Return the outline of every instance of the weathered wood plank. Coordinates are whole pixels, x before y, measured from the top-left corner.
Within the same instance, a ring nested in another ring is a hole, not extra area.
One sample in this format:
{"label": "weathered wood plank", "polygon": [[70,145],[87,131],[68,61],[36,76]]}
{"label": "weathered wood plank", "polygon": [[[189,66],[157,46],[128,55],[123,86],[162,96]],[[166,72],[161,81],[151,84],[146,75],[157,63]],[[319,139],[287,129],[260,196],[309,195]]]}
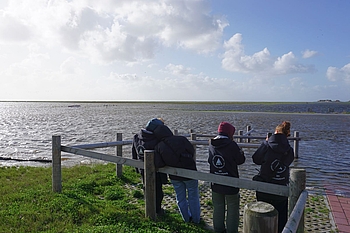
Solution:
{"label": "weathered wood plank", "polygon": [[52,136],[52,188],[53,192],[61,192],[62,188],[61,167],[61,137],[59,136]]}
{"label": "weathered wood plank", "polygon": [[87,144],[77,145],[71,146],[73,147],[83,149],[88,149],[101,148],[117,146],[127,145],[132,144],[132,141],[130,140],[124,140],[126,141],[121,141],[107,142],[91,144]]}
{"label": "weathered wood plank", "polygon": [[145,190],[145,216],[148,217],[153,220],[156,220],[156,189],[155,185],[156,181],[156,171],[154,163],[154,155],[153,151],[145,150],[145,154],[144,158],[145,160],[144,164]]}
{"label": "weathered wood plank", "polygon": [[142,168],[144,167],[144,163],[142,161],[116,156],[109,155],[97,152],[89,151],[86,150],[73,147],[61,146],[61,150],[65,152],[67,152],[88,157],[95,159],[111,162],[119,164],[122,164],[138,168]]}
{"label": "weathered wood plank", "polygon": [[[160,172],[166,173],[174,175],[180,175],[189,178],[211,182],[230,186],[237,187],[264,192],[285,196],[289,196],[289,188],[286,186],[277,185],[266,183],[259,182],[246,179],[229,177],[224,176],[220,176],[213,174],[190,170],[178,168],[169,167],[159,168]],[[136,160],[109,155],[77,148],[62,146],[61,149],[63,151],[92,158],[111,162],[119,164],[122,164],[139,168],[143,168],[143,162]]]}
{"label": "weathered wood plank", "polygon": [[211,182],[219,184],[225,185],[242,188],[251,190],[255,190],[268,193],[284,196],[289,196],[289,187],[285,186],[272,184],[249,180],[249,179],[229,177],[227,176],[222,176],[209,173],[205,173],[203,172],[184,169],[171,167],[165,167],[157,169],[159,170],[157,171],[173,175],[181,176],[194,179]]}
{"label": "weathered wood plank", "polygon": [[[288,220],[282,232],[283,233],[293,233],[297,232],[298,229],[302,218],[304,215],[304,211],[308,195],[308,193],[305,189],[300,195],[296,204],[290,215]],[[300,232],[302,232],[304,231],[304,227],[303,227]]]}

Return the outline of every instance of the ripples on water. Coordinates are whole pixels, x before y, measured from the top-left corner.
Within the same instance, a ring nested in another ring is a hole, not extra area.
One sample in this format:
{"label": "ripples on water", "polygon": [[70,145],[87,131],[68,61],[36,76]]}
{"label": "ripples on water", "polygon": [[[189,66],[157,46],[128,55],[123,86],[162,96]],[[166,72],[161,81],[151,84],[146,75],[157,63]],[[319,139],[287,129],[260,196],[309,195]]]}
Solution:
{"label": "ripples on water", "polygon": [[[268,132],[273,132],[275,126],[284,120],[289,120],[292,124],[292,131],[299,131],[302,139],[299,148],[299,158],[293,162],[293,166],[306,168],[308,189],[318,191],[325,187],[335,189],[339,194],[350,196],[350,186],[349,182],[350,174],[350,141],[349,137],[350,129],[350,114],[336,114],[340,113],[350,113],[350,103],[308,103],[290,104],[203,104],[131,103],[80,103],[81,107],[68,107],[71,103],[19,103],[4,102],[0,104],[0,156],[4,158],[31,159],[51,159],[51,141],[52,135],[61,135],[63,145],[72,145],[114,141],[116,133],[123,133],[123,140],[132,140],[132,136],[153,117],[162,117],[172,130],[177,129],[180,134],[187,134],[189,129],[194,129],[197,134],[215,134],[220,121],[228,121],[234,124],[237,130],[245,130],[249,124],[254,130],[254,135],[263,136]],[[256,149],[244,149],[247,159],[246,163],[239,167],[241,177],[250,179],[256,172],[257,166],[252,163],[251,156]],[[207,146],[198,146],[197,150],[198,168],[203,171],[208,171],[207,156]],[[50,164],[31,162],[20,162],[12,160],[0,160],[1,166],[50,166]],[[90,159],[65,153],[61,156],[69,159],[62,163],[68,166],[91,161]],[[123,153],[126,157],[130,157],[130,146],[123,146]],[[114,154],[114,148],[98,149],[106,153]],[[276,110],[282,113],[271,113]]]}

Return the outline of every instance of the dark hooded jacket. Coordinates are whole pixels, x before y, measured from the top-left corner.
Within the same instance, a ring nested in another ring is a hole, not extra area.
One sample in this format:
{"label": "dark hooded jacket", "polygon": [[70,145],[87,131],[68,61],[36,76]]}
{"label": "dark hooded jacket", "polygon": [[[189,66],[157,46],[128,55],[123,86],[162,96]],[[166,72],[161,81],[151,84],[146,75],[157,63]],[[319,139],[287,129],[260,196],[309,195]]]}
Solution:
{"label": "dark hooded jacket", "polygon": [[261,177],[262,181],[275,184],[286,185],[289,183],[289,165],[293,162],[294,158],[294,152],[292,147],[290,146],[286,136],[283,134],[274,134],[269,137],[268,141],[264,141],[253,155],[252,158],[254,163],[261,166],[259,176]]}
{"label": "dark hooded jacket", "polygon": [[[155,146],[157,145],[159,141],[158,140],[152,132],[145,129],[141,129],[139,133],[134,135],[133,139],[132,152],[132,158],[138,160],[144,161],[144,151],[147,150],[154,150]],[[142,168],[140,172],[143,176],[143,169]],[[139,172],[139,171],[136,167],[136,171]]]}
{"label": "dark hooded jacket", "polygon": [[[195,151],[193,146],[186,137],[182,136],[175,136],[167,126],[163,125],[158,125],[154,131],[154,134],[160,142],[159,142],[155,148],[155,164],[156,168],[167,166],[188,169],[193,170],[197,170],[196,165],[194,158],[194,153]],[[190,179],[182,177],[171,175],[169,175],[170,179],[177,180],[188,180]]]}
{"label": "dark hooded jacket", "polygon": [[[210,140],[209,151],[209,155],[208,162],[210,165],[210,173],[226,176],[234,177],[239,178],[238,168],[237,165],[244,164],[245,160],[244,152],[238,147],[237,143],[228,138],[227,136],[220,135],[215,138]],[[222,194],[227,195],[231,195],[239,193],[239,188],[212,183],[211,185],[212,191]]]}

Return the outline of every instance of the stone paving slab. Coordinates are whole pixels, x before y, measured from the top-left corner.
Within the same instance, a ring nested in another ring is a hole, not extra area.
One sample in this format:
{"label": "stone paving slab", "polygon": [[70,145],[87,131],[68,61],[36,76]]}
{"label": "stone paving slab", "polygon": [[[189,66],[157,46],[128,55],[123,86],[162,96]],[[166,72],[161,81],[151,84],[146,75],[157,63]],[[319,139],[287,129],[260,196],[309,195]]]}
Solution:
{"label": "stone paving slab", "polygon": [[[334,223],[330,209],[327,202],[327,198],[322,195],[309,195],[306,205],[305,210],[305,232],[313,232],[332,233],[337,232]],[[207,182],[200,182],[201,211],[201,217],[205,222],[210,230],[213,225],[212,220],[213,208],[211,204],[211,190]],[[256,201],[255,196],[255,191],[243,189],[240,189],[240,219],[239,232],[242,232],[243,228],[243,214],[244,206],[248,203]],[[174,191],[170,195],[167,191],[163,200],[164,208],[170,211],[178,211],[176,205],[176,199]],[[168,187],[171,188],[171,185]]]}

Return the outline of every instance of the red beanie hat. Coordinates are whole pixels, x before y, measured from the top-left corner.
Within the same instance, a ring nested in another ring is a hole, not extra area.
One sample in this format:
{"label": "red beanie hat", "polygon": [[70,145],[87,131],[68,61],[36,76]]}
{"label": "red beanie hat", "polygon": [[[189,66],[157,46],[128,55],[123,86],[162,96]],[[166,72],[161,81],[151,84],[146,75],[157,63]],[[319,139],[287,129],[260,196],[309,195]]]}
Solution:
{"label": "red beanie hat", "polygon": [[233,136],[235,132],[235,128],[234,126],[227,122],[221,122],[219,125],[218,129],[218,133],[221,134],[225,134],[227,136],[231,137]]}

